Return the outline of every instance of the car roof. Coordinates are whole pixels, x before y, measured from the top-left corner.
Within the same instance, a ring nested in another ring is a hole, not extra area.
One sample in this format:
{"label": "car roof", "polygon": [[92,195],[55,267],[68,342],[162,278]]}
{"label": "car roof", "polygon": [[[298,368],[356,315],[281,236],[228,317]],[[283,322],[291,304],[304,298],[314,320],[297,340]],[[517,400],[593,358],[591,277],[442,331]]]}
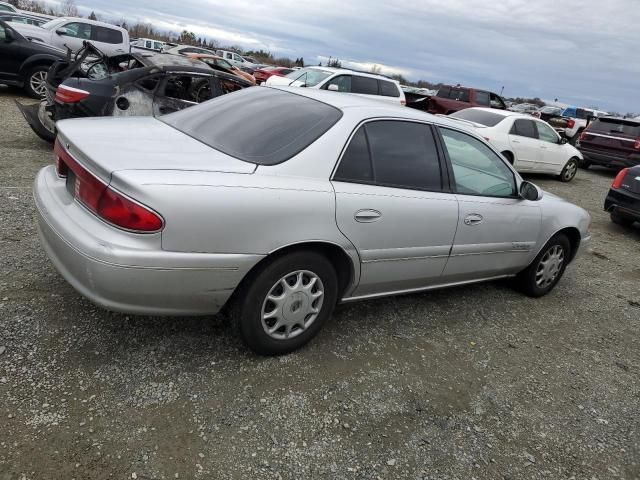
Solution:
{"label": "car roof", "polygon": [[393,82],[400,85],[398,81],[384,75],[379,74],[375,74],[352,69],[334,67],[322,66],[309,66],[304,68],[319,70],[330,71],[334,73],[357,75],[360,76],[374,78]]}
{"label": "car roof", "polygon": [[468,109],[487,112],[506,117],[518,117],[528,119],[537,119],[530,115],[525,114],[506,110],[496,109],[485,107],[472,107]]}
{"label": "car roof", "polygon": [[108,28],[121,30],[129,33],[125,29],[117,25],[99,21],[91,20],[87,18],[77,17],[59,17],[54,19],[56,20],[71,21],[75,21]]}
{"label": "car roof", "polygon": [[382,101],[365,97],[355,94],[334,92],[320,89],[280,86],[262,86],[254,88],[270,88],[285,91],[317,100],[332,106],[341,110],[358,109],[367,109],[370,113],[370,117],[395,117],[404,119],[426,121],[435,124],[454,128],[467,130],[477,136],[473,130],[461,127],[460,123],[440,116],[436,116],[423,111],[411,108]]}

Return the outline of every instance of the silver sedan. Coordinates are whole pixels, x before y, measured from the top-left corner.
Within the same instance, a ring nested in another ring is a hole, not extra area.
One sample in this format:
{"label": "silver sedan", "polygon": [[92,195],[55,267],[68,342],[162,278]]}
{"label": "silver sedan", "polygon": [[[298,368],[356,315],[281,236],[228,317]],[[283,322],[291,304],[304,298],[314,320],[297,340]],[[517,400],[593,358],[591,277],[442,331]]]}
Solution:
{"label": "silver sedan", "polygon": [[338,303],[511,277],[524,293],[537,298],[553,289],[568,265],[590,241],[588,212],[524,181],[485,140],[455,122],[406,108],[335,92],[299,89],[250,88],[159,118],[82,119],[59,121],[54,164],[39,171],[34,188],[41,243],[58,271],[82,294],[107,309],[129,313],[177,315],[213,314],[225,307],[236,323],[241,337],[251,349],[264,355],[293,351],[315,337]]}

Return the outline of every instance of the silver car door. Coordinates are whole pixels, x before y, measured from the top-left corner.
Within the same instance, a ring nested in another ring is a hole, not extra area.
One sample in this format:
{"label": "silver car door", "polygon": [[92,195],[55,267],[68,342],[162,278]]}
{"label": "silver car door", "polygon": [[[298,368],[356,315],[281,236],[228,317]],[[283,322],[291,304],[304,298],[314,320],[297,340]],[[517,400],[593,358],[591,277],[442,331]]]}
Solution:
{"label": "silver car door", "polygon": [[541,160],[542,155],[539,142],[537,138],[537,132],[533,120],[517,118],[514,122],[509,134],[509,141],[515,157],[514,166],[518,171],[536,171],[538,162]]}
{"label": "silver car door", "polygon": [[459,206],[460,218],[451,253],[443,275],[445,281],[452,282],[472,280],[515,273],[525,267],[531,251],[536,247],[541,227],[541,211],[538,203],[518,198],[515,175],[498,154],[478,139],[457,130],[440,127],[439,130],[447,157],[452,168],[452,183],[456,190]]}
{"label": "silver car door", "polygon": [[339,228],[357,249],[361,262],[361,275],[359,285],[352,296],[362,296],[415,289],[438,283],[450,251],[458,221],[458,207],[455,195],[443,191],[442,171],[434,136],[430,125],[394,120],[376,120],[361,126],[352,137],[334,174],[333,183],[336,196],[336,220]]}

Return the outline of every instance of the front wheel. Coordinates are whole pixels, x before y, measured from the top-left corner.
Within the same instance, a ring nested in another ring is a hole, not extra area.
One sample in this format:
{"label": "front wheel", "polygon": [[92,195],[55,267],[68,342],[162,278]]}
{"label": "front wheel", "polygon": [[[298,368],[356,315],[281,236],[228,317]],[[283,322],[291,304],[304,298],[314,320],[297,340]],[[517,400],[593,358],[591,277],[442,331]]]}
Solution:
{"label": "front wheel", "polygon": [[558,234],[551,238],[529,266],[519,274],[517,280],[522,291],[527,295],[533,297],[540,297],[551,291],[559,281],[563,274],[570,257],[571,248],[568,238],[563,234]]}
{"label": "front wheel", "polygon": [[310,341],[320,330],[331,314],[337,301],[338,285],[337,275],[331,262],[323,256],[314,252],[296,252],[278,258],[254,274],[241,289],[235,299],[235,305],[232,310],[233,320],[240,336],[244,343],[255,352],[262,355],[275,355],[288,353],[301,347]]}
{"label": "front wheel", "polygon": [[45,98],[46,92],[46,78],[49,67],[44,65],[40,65],[32,68],[27,74],[25,78],[24,89],[29,96],[40,99]]}
{"label": "front wheel", "polygon": [[578,168],[578,162],[576,158],[571,158],[566,164],[563,169],[560,175],[559,174],[559,179],[563,182],[570,182],[575,176],[577,172]]}

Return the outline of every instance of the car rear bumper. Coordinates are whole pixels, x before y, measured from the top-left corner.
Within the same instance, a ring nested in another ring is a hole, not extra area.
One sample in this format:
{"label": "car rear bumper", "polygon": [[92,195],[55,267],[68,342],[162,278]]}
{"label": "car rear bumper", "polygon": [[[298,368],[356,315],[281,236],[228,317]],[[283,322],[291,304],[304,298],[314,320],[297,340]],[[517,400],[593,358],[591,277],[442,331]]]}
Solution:
{"label": "car rear bumper", "polygon": [[580,144],[579,146],[579,150],[583,155],[584,159],[594,164],[610,167],[631,167],[640,164],[640,154],[625,154],[614,151],[615,150],[610,151],[596,150]]}
{"label": "car rear bumper", "polygon": [[213,314],[220,310],[245,275],[263,257],[259,255],[186,253],[165,251],[160,248],[160,234],[145,236],[124,232],[109,226],[87,211],[61,189],[67,190],[52,166],[42,169],[37,175],[34,186],[34,198],[37,209],[37,224],[41,244],[57,270],[78,292],[100,306],[110,310],[136,314],[175,315],[190,315]]}
{"label": "car rear bumper", "polygon": [[631,192],[627,192],[621,189],[611,189],[606,197],[604,207],[605,211],[610,212],[615,212],[623,215],[629,218],[633,218],[637,221],[640,221],[640,196]]}

